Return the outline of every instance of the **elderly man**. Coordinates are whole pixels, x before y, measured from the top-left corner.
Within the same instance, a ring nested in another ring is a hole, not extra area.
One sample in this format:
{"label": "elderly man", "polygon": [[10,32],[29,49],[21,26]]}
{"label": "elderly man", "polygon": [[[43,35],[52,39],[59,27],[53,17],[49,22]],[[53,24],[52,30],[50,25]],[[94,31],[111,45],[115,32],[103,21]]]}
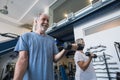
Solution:
{"label": "elderly man", "polygon": [[13,80],[54,80],[53,66],[53,62],[55,62],[59,60],[66,52],[66,50],[64,49],[59,52],[58,51],[57,47],[55,43],[55,40],[44,32],[48,29],[49,25],[49,16],[43,13],[42,14],[41,13],[35,22],[36,23],[35,27],[35,31],[26,33],[24,34],[20,37],[18,42],[15,48],[15,51],[19,52],[19,55],[18,60],[15,67],[15,71]]}

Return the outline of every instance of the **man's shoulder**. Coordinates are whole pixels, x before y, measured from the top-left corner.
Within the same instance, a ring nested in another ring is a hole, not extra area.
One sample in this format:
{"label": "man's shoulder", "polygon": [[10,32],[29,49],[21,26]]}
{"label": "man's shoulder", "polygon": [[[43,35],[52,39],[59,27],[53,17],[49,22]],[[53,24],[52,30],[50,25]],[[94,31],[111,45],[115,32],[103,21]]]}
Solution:
{"label": "man's shoulder", "polygon": [[27,32],[25,33],[24,33],[20,36],[29,36],[33,33],[31,32]]}
{"label": "man's shoulder", "polygon": [[54,40],[55,40],[52,36],[48,35],[47,36],[48,38]]}
{"label": "man's shoulder", "polygon": [[30,38],[32,35],[31,36],[32,32],[25,32],[27,33],[23,33],[20,37],[23,39],[27,39],[25,40],[29,39],[30,39]]}

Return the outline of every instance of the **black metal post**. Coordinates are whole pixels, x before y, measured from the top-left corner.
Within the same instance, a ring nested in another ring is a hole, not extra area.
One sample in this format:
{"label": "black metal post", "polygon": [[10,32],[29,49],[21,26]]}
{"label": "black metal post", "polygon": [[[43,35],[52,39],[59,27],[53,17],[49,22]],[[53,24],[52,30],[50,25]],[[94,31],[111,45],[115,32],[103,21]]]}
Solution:
{"label": "black metal post", "polygon": [[110,75],[109,69],[108,66],[106,57],[104,51],[103,54],[104,59],[107,72],[108,76],[108,79],[111,80]]}
{"label": "black metal post", "polygon": [[[120,55],[119,57],[120,51],[120,45],[116,44],[116,42],[114,45],[116,50],[119,61],[120,61]],[[116,46],[118,45],[118,47]],[[119,52],[118,50],[119,48]]]}

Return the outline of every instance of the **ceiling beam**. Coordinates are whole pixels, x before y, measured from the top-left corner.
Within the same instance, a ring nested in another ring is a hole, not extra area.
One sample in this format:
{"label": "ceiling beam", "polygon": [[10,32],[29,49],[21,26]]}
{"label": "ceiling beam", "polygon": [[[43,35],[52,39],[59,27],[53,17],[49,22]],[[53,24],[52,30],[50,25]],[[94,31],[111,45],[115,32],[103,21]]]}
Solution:
{"label": "ceiling beam", "polygon": [[28,9],[18,20],[17,22],[20,22],[28,13],[38,2],[40,0],[36,0]]}

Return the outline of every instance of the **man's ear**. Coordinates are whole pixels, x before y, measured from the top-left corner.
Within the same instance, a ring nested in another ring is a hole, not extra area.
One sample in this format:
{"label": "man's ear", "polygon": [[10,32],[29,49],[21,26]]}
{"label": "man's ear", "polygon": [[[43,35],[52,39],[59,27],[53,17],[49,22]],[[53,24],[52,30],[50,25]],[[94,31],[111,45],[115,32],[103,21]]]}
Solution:
{"label": "man's ear", "polygon": [[34,32],[36,30],[37,22],[37,18],[34,18],[32,31]]}

